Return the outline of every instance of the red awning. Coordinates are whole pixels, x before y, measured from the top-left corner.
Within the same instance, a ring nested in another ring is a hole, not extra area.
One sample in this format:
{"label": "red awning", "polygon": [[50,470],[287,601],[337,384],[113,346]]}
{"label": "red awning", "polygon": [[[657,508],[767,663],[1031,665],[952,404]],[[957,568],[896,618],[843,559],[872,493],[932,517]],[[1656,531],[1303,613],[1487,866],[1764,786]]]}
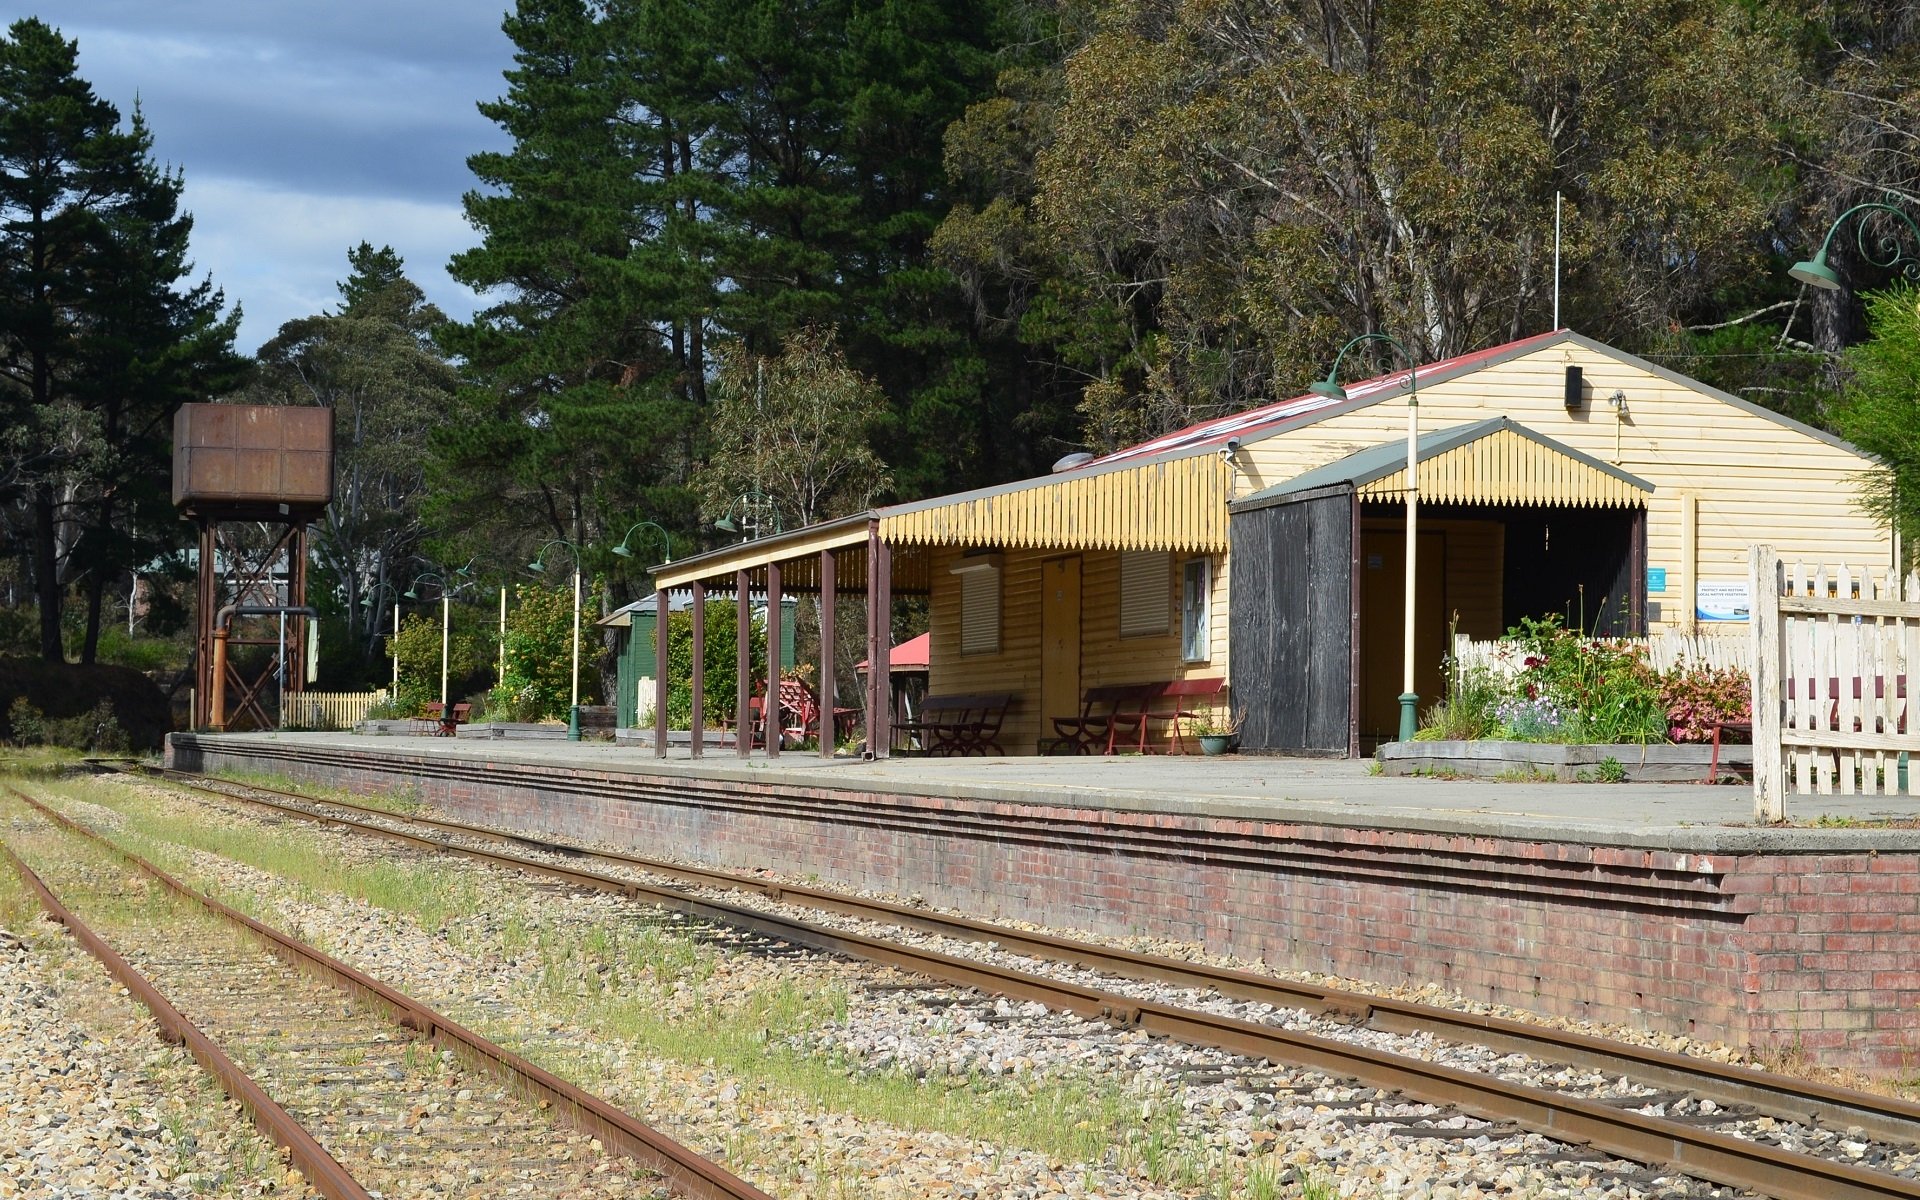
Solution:
{"label": "red awning", "polygon": [[[930,663],[930,631],[917,636],[894,646],[889,654],[890,673],[928,671]],[[864,659],[855,665],[857,670],[864,671],[868,668],[868,660]]]}

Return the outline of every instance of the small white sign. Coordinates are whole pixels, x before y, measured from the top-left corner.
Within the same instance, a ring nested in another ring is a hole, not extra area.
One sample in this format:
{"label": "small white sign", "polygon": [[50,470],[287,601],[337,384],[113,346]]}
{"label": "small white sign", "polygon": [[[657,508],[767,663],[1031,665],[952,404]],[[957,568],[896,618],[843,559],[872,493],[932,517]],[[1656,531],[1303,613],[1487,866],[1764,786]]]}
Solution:
{"label": "small white sign", "polygon": [[1700,580],[1696,592],[1696,615],[1698,620],[1709,622],[1742,622],[1750,620],[1751,602],[1749,581],[1744,579],[1726,580]]}

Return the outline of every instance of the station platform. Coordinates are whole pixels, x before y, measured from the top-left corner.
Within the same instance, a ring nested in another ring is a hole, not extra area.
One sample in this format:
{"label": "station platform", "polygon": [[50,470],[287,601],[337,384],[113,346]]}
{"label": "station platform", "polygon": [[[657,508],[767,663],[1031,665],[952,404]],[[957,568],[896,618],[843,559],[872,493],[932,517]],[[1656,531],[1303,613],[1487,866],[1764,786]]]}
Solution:
{"label": "station platform", "polygon": [[694,761],[682,747],[663,760],[641,745],[303,733],[172,735],[168,761],[187,770],[260,772],[363,792],[404,792],[467,819],[742,869],[757,869],[908,896],[974,913],[1113,935],[1176,939],[1279,967],[1398,985],[1436,983],[1477,1000],[1800,1054],[1865,1069],[1905,1070],[1920,1030],[1920,852],[1919,803],[1899,796],[1791,797],[1792,827],[1756,826],[1749,786],[1548,783],[1375,777],[1364,762],[1231,756],[832,760],[797,752],[740,759],[727,749]]}

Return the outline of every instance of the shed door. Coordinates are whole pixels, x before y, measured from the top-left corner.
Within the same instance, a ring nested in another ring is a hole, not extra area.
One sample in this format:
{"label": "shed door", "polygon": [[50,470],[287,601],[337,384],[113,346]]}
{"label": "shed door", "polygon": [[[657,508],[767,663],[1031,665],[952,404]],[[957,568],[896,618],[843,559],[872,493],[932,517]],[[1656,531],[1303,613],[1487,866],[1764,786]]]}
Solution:
{"label": "shed door", "polygon": [[1081,640],[1081,593],[1082,559],[1078,556],[1047,560],[1042,567],[1042,658],[1040,727],[1043,737],[1051,733],[1050,717],[1074,715],[1079,709]]}
{"label": "shed door", "polygon": [[[1367,529],[1362,533],[1361,606],[1361,674],[1360,737],[1369,744],[1396,739],[1399,723],[1399,697],[1404,679],[1404,625],[1405,533],[1399,530]],[[1446,541],[1442,532],[1418,532],[1415,650],[1416,664],[1415,681],[1421,715],[1442,697],[1444,686],[1443,660],[1446,653],[1446,599],[1444,593]]]}

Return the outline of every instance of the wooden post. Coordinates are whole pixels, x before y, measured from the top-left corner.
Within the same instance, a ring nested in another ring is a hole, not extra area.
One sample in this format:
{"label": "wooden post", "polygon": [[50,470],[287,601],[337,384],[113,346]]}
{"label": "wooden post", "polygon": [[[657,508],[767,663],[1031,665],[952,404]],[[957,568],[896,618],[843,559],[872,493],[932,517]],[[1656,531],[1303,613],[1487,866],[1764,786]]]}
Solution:
{"label": "wooden post", "polygon": [[891,601],[891,549],[876,533],[872,540],[875,563],[875,601],[877,608],[874,617],[877,633],[874,650],[869,660],[871,677],[874,681],[874,711],[883,736],[874,748],[876,760],[889,758],[891,747]]}
{"label": "wooden post", "polygon": [[780,706],[780,661],[782,650],[782,627],[781,567],[778,562],[769,562],[766,567],[768,616],[767,645],[768,665],[767,688],[762,710],[766,725],[766,752],[770,759],[777,758],[781,749],[783,718]]}
{"label": "wooden post", "polygon": [[736,706],[736,755],[744,760],[750,755],[752,735],[750,701],[752,695],[750,585],[748,572],[740,569],[736,574],[735,590],[737,621]]}
{"label": "wooden post", "polygon": [[216,626],[212,635],[211,674],[211,689],[207,724],[216,733],[223,732],[225,727],[227,656],[229,631],[225,628]]}
{"label": "wooden post", "polygon": [[1782,693],[1781,668],[1780,568],[1778,554],[1770,545],[1754,545],[1750,550],[1750,636],[1752,640],[1751,668],[1753,735],[1755,820],[1770,823],[1785,821],[1783,753],[1781,742]]}
{"label": "wooden post", "polygon": [[820,552],[819,576],[820,584],[820,663],[817,684],[818,706],[818,737],[820,758],[829,759],[834,758],[836,729],[834,719],[836,675],[835,668],[835,636],[836,564],[833,550],[827,549]]}
{"label": "wooden post", "polygon": [[696,581],[692,584],[692,602],[691,606],[692,636],[690,742],[690,756],[696,759],[702,758],[704,751],[704,662],[705,588],[703,583]]}
{"label": "wooden post", "polygon": [[666,758],[668,751],[668,705],[669,683],[667,676],[669,665],[669,600],[666,590],[656,589],[655,657],[656,661],[654,712],[655,751],[657,758]]}
{"label": "wooden post", "polygon": [[879,544],[877,522],[870,522],[867,545],[866,615],[866,655],[868,667],[864,699],[866,734],[866,757],[873,760],[887,756],[882,752],[883,747],[889,748],[892,734],[890,727],[881,717],[879,689],[891,681],[881,681],[880,654],[881,642],[878,594]]}

